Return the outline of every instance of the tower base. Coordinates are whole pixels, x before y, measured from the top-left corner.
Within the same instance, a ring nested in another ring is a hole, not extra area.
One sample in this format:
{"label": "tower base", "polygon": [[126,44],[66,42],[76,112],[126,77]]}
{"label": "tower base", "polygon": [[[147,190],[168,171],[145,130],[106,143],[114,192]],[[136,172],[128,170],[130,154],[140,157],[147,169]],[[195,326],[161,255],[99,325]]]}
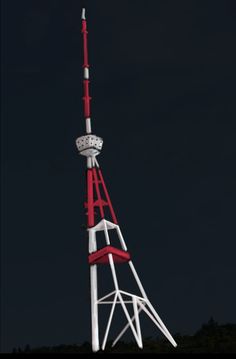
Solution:
{"label": "tower base", "polygon": [[[111,307],[103,339],[102,338],[101,350],[105,349],[111,325],[115,310],[118,304],[122,307],[127,323],[114,340],[112,345],[113,347],[130,327],[139,348],[143,347],[142,337],[139,316],[141,312],[145,313],[165,336],[175,348],[177,345],[173,338],[152,305],[147,296],[132,262],[119,226],[109,221],[102,219],[95,227],[88,229],[89,233],[89,257],[91,281],[92,337],[92,348],[94,352],[98,351],[100,347],[98,321],[98,305],[108,305]],[[140,295],[127,292],[120,289],[116,272],[115,263],[119,262],[118,258],[128,265],[140,291]],[[114,286],[114,290],[102,297],[98,299],[97,278],[97,266],[102,263],[107,265],[111,272]],[[122,249],[118,249],[110,245],[109,230],[116,230]],[[107,246],[97,251],[96,231],[103,231]],[[126,306],[131,304],[133,308],[133,315],[130,315]]]}

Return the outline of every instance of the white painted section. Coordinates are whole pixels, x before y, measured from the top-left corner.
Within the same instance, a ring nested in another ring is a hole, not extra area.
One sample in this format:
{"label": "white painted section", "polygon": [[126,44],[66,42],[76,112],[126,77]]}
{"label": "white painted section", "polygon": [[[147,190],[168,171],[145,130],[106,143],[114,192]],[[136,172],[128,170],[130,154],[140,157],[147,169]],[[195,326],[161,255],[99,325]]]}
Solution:
{"label": "white painted section", "polygon": [[96,149],[92,148],[87,148],[89,149],[85,149],[79,153],[81,154],[79,155],[82,155],[86,157],[96,156],[100,154],[100,151]]}
{"label": "white painted section", "polygon": [[120,293],[118,295],[121,302],[122,307],[128,322],[131,329],[138,345],[141,348],[139,339],[136,332],[132,322],[130,316],[126,307],[123,301],[123,299]]}
{"label": "white painted section", "polygon": [[155,310],[150,301],[147,298],[147,303],[153,314],[156,318],[162,328],[163,328],[167,335],[166,335],[169,339],[169,340],[175,348],[177,345],[177,344],[174,340],[170,333],[166,327],[158,314]]}
{"label": "white painted section", "polygon": [[118,225],[113,223],[114,222],[111,222],[106,220],[105,219],[108,230],[110,229],[114,229],[118,227]]}
{"label": "white painted section", "polygon": [[[113,223],[104,219],[103,219],[92,229],[95,231],[104,231],[107,245],[111,244],[110,243],[109,235],[108,231],[111,230],[115,229],[117,233],[121,246],[123,250],[127,251],[127,247],[126,245],[120,229],[119,225]],[[95,157],[92,157],[92,165],[93,167],[96,160],[96,158]]]}
{"label": "white painted section", "polygon": [[[134,315],[131,319],[132,323],[135,319],[136,321],[136,327],[137,325],[138,321],[134,318],[137,318],[137,314],[138,314],[143,310],[149,317],[159,329],[166,337],[171,343],[175,348],[177,345],[176,343],[168,331],[164,330],[164,329],[156,319],[154,316],[154,315],[153,311],[150,312],[145,306],[145,305],[149,305],[149,303],[144,303],[135,297],[137,296],[133,296],[137,302],[138,306],[139,304],[139,309],[137,310],[136,315],[134,313]],[[114,341],[112,345],[112,347],[114,346],[127,330],[130,326],[130,325],[128,322],[127,324],[119,334]],[[141,331],[140,333],[140,340],[141,338]],[[138,328],[137,326],[137,330],[138,332]]]}
{"label": "white painted section", "polygon": [[127,292],[122,290],[120,290],[121,293],[126,295],[127,296],[135,297],[140,300],[142,300],[146,302],[146,300],[145,299],[141,297]]}
{"label": "white painted section", "polygon": [[117,294],[116,294],[114,299],[110,314],[108,322],[105,333],[104,338],[102,345],[102,350],[106,349],[105,348],[105,344],[106,346],[107,339],[111,324],[112,319],[114,312],[115,307],[117,300]]}
{"label": "white painted section", "polygon": [[92,167],[95,167],[95,156],[92,156]]}
{"label": "white painted section", "polygon": [[[150,318],[156,325],[160,330],[166,337],[171,343],[175,348],[177,345],[173,338],[172,337],[167,329],[165,331],[160,324],[147,309],[140,301],[139,304],[143,311],[147,312],[146,313]],[[155,310],[154,309],[155,314],[157,314]]]}
{"label": "white painted section", "polygon": [[92,161],[91,157],[87,157],[87,168],[92,168]]}
{"label": "white painted section", "polygon": [[[98,315],[98,305],[97,301],[98,297],[97,280],[97,265],[95,264],[90,266],[90,282],[91,290],[90,288],[91,294],[91,319],[92,341],[92,349],[94,352],[98,351],[100,347],[99,344],[99,336]],[[96,242],[96,237],[95,232],[91,229],[89,229],[89,253],[96,251],[97,247]]]}
{"label": "white painted section", "polygon": [[149,317],[156,325],[165,336],[166,336],[166,334],[164,330],[157,321],[154,317],[140,301],[139,304],[143,311],[147,312],[146,313]]}
{"label": "white painted section", "polygon": [[82,13],[81,17],[84,21],[86,19],[85,16],[85,8],[82,8]]}
{"label": "white painted section", "polygon": [[89,70],[86,66],[84,69],[84,79],[89,79]]}
{"label": "white painted section", "polygon": [[[90,269],[91,283],[91,309],[92,331],[92,348],[94,352],[98,351],[100,347],[99,340],[99,328],[98,305],[111,305],[111,308],[102,344],[102,350],[106,349],[105,348],[116,306],[117,305],[121,305],[127,320],[127,323],[115,340],[112,345],[113,347],[127,330],[129,328],[130,328],[139,347],[143,347],[140,321],[139,316],[141,311],[145,312],[147,315],[172,344],[174,346],[178,345],[174,340],[150,302],[146,294],[136,271],[131,260],[128,263],[135,280],[141,293],[141,296],[131,293],[119,289],[118,280],[114,262],[113,256],[110,252],[108,255],[109,261],[109,265],[107,266],[111,271],[115,290],[98,299],[97,272],[97,265],[91,265]],[[104,231],[105,241],[106,245],[110,245],[109,230],[116,230],[122,247],[125,251],[127,248],[119,226],[109,221],[102,219],[97,225],[90,229],[88,229],[89,235],[89,254],[97,250],[96,233],[98,231]],[[130,316],[126,306],[128,304],[132,304],[134,315]],[[94,166],[96,161],[95,157],[90,158],[90,166]]]}
{"label": "white painted section", "polygon": [[99,168],[100,167],[96,158],[95,157],[95,162],[97,167]]}
{"label": "white painted section", "polygon": [[115,289],[114,291],[104,296],[98,300],[98,303],[102,302],[103,300],[109,298],[109,297],[117,292]]}
{"label": "white painted section", "polygon": [[113,259],[113,255],[110,253],[109,252],[108,256],[111,270],[114,284],[116,290],[119,291],[118,283],[116,273]]}
{"label": "white painted section", "polygon": [[89,134],[91,133],[91,118],[86,118],[86,133]]}
{"label": "white painted section", "polygon": [[92,134],[88,134],[84,136],[80,136],[80,137],[76,139],[76,145],[78,150],[81,155],[88,156],[95,156],[99,154],[102,149],[103,141],[103,139],[102,138]]}
{"label": "white painted section", "polygon": [[[127,324],[119,334],[113,342],[112,345],[113,348],[119,340],[127,330],[129,327],[129,323],[127,323]],[[131,319],[132,323],[135,319],[135,315],[133,315],[133,317]],[[138,310],[138,312],[139,314],[142,310],[140,307]]]}
{"label": "white painted section", "polygon": [[129,261],[128,263],[134,276],[139,288],[141,293],[146,300],[147,298],[147,296],[142,285],[137,273],[132,262],[133,261]]}
{"label": "white painted section", "polygon": [[137,334],[138,335],[140,348],[143,348],[142,338],[140,324],[139,318],[139,314],[137,306],[137,300],[135,296],[133,296],[133,306],[135,319]]}
{"label": "white painted section", "polygon": [[117,225],[104,219],[102,219],[97,225],[92,228],[96,231],[104,231],[105,229],[105,225],[108,230],[113,229],[117,227]]}
{"label": "white painted section", "polygon": [[[104,301],[100,303],[98,303],[99,305],[106,304],[113,304],[113,301]],[[124,303],[131,304],[134,302],[130,300],[131,301],[124,300]],[[118,301],[115,303],[120,304],[122,303]]]}
{"label": "white painted section", "polygon": [[89,234],[89,245],[88,249],[89,253],[91,253],[97,250],[96,237],[96,236],[95,232],[93,228],[89,228],[88,230]]}
{"label": "white painted section", "polygon": [[106,226],[106,221],[104,222],[105,226],[104,230],[105,234],[106,244],[109,245],[110,245],[110,241],[108,233],[107,224]]}
{"label": "white painted section", "polygon": [[99,350],[99,335],[98,318],[98,314],[97,293],[97,266],[96,264],[90,266],[90,273],[91,293],[91,319],[92,339],[92,350],[95,352]]}
{"label": "white painted section", "polygon": [[118,237],[120,241],[122,249],[126,251],[127,251],[127,247],[125,243],[124,239],[119,226],[117,225],[116,229],[117,231]]}

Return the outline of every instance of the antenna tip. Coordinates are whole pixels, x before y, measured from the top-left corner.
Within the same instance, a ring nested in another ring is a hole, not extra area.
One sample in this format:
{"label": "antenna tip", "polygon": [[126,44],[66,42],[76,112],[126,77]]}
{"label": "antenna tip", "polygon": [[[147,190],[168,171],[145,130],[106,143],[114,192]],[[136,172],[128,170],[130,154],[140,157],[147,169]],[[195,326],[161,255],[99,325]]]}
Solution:
{"label": "antenna tip", "polygon": [[86,19],[85,16],[85,8],[82,8],[82,13],[81,17],[84,21]]}

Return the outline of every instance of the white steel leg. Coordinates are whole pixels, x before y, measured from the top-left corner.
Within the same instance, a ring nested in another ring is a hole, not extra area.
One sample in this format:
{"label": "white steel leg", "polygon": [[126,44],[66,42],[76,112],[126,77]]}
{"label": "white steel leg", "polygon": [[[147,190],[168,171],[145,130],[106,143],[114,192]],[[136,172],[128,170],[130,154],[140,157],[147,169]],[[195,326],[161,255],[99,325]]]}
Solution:
{"label": "white steel leg", "polygon": [[[100,349],[99,342],[99,336],[98,315],[98,309],[97,276],[97,265],[95,264],[90,266],[90,288],[91,294],[91,319],[92,341],[92,350],[95,352],[99,350]],[[89,253],[96,251],[97,247],[96,242],[96,234],[92,229],[90,230],[89,231]]]}
{"label": "white steel leg", "polygon": [[108,254],[109,262],[111,269],[113,280],[115,288],[118,291],[119,290],[117,278],[115,268],[113,259],[113,255],[110,253]]}
{"label": "white steel leg", "polygon": [[137,343],[140,348],[141,348],[139,339],[138,337],[135,329],[132,322],[127,309],[123,301],[123,299],[120,293],[118,293],[119,298],[124,312],[128,322],[129,322],[129,325],[132,331]]}
{"label": "white steel leg", "polygon": [[115,291],[117,290],[113,291],[104,296],[98,300],[98,303],[100,303],[104,300],[108,298],[117,292]]}
{"label": "white steel leg", "polygon": [[107,227],[106,221],[104,221],[104,230],[106,242],[107,245],[110,245],[110,241]]}
{"label": "white steel leg", "polygon": [[[113,342],[112,345],[113,348],[115,345],[127,330],[130,326],[130,325],[128,322],[127,324],[122,330]],[[131,319],[132,323],[135,319],[135,314]],[[139,308],[138,311],[139,314],[142,310],[142,308]]]}
{"label": "white steel leg", "polygon": [[153,314],[156,318],[159,323],[159,324],[166,333],[169,339],[169,340],[172,344],[172,345],[176,347],[177,345],[173,338],[159,316],[150,302],[147,296],[139,278],[132,261],[129,261],[129,265],[132,271],[139,288],[143,296],[146,300],[148,305],[152,311]]}
{"label": "white steel leg", "polygon": [[140,326],[139,315],[137,304],[137,298],[135,297],[133,297],[133,306],[135,319],[137,334],[139,338],[140,348],[143,348],[142,338]]}
{"label": "white steel leg", "polygon": [[141,302],[139,302],[139,304],[143,311],[147,312],[146,313],[149,317],[156,325],[160,330],[166,337],[171,343],[175,348],[177,345],[176,343],[168,331],[164,330],[162,326],[158,322],[152,314],[148,311],[146,307],[145,308]]}
{"label": "white steel leg", "polygon": [[114,312],[115,307],[117,299],[117,293],[114,298],[114,300],[111,310],[107,326],[103,341],[102,346],[102,350],[104,350],[106,344],[107,338],[109,331],[112,319]]}
{"label": "white steel leg", "polygon": [[137,273],[133,264],[131,260],[128,263],[134,276],[140,290],[140,291],[145,299],[147,299],[147,296],[143,287]]}
{"label": "white steel leg", "polygon": [[140,342],[132,322],[130,318],[129,314],[125,305],[123,301],[123,299],[120,293],[118,286],[117,278],[115,268],[113,258],[113,256],[110,252],[108,255],[113,278],[114,284],[117,291],[118,296],[120,300],[123,310],[128,321],[130,325],[131,329],[139,347],[141,347],[140,344]]}
{"label": "white steel leg", "polygon": [[119,227],[118,225],[116,228],[116,229],[121,245],[123,250],[127,251],[127,247],[124,240],[123,236]]}
{"label": "white steel leg", "polygon": [[170,341],[173,345],[175,348],[177,345],[177,344],[174,340],[170,333],[162,321],[160,317],[154,308],[149,300],[147,298],[147,304],[150,308],[153,314],[156,318],[157,320],[165,331],[169,336],[171,339]]}
{"label": "white steel leg", "polygon": [[90,270],[91,290],[91,319],[92,339],[92,350],[95,352],[99,350],[99,336],[98,317],[98,313],[97,292],[97,266],[96,264],[90,266]]}

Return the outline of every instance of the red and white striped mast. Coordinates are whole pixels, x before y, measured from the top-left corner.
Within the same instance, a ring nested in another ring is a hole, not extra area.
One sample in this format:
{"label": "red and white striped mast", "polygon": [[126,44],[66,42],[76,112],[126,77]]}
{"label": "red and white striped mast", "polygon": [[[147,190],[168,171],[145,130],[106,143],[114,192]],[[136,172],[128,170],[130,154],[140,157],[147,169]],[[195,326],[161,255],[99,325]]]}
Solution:
{"label": "red and white striped mast", "polygon": [[[87,158],[87,198],[85,204],[87,212],[88,249],[89,253],[88,260],[90,267],[91,314],[92,344],[92,348],[94,352],[105,348],[115,309],[117,305],[121,305],[125,316],[127,320],[127,324],[120,332],[114,341],[112,346],[114,346],[127,330],[130,328],[139,347],[143,348],[140,322],[139,317],[140,312],[145,312],[148,316],[166,337],[170,341],[173,346],[177,345],[173,338],[150,302],[146,294],[133,264],[124,239],[122,235],[100,167],[96,158],[101,151],[103,143],[102,138],[92,134],[90,104],[91,99],[89,91],[88,33],[84,7],[83,7],[82,12],[83,57],[83,91],[84,115],[86,127],[86,135],[79,137],[76,142],[79,153]],[[116,264],[128,264],[132,274],[137,284],[138,295],[133,293],[126,292],[120,289],[116,269]],[[98,281],[97,274],[98,266],[103,264],[107,265],[107,268],[111,271],[114,287],[112,291],[98,298]],[[111,309],[106,328],[101,346],[100,347],[98,306],[102,304],[111,306]],[[99,231],[104,233],[104,245],[101,249],[97,249],[97,242],[96,233]],[[110,235],[111,231],[115,232],[119,242],[119,248],[111,243]],[[133,308],[133,315],[130,316],[127,306],[131,304]],[[105,208],[107,209],[105,217]]]}

